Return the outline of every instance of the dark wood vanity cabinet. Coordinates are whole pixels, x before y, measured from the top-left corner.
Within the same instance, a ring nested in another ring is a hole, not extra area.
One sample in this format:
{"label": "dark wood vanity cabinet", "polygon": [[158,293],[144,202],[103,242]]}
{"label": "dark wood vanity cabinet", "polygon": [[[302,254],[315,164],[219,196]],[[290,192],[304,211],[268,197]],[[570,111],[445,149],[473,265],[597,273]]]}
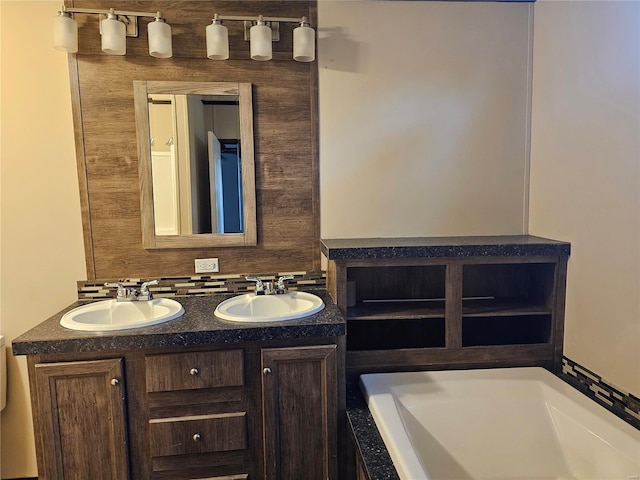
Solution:
{"label": "dark wood vanity cabinet", "polygon": [[127,424],[125,402],[126,385],[123,373],[123,358],[85,361],[45,363],[35,363],[32,389],[38,458],[39,479],[116,480],[128,478],[129,470],[127,442]]}
{"label": "dark wood vanity cabinet", "polygon": [[229,346],[188,347],[146,351],[125,351],[115,358],[97,359],[98,353],[28,356],[40,480],[206,479],[213,480],[272,479],[305,479],[332,480],[338,478],[338,415],[344,415],[344,393],[338,377],[345,374],[339,363],[344,349],[344,336],[331,338],[262,342]]}

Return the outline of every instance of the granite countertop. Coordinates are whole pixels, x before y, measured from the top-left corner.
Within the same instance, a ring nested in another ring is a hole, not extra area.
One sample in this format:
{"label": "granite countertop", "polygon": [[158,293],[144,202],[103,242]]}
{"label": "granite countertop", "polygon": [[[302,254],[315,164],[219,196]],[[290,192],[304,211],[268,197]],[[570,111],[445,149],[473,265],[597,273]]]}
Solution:
{"label": "granite countertop", "polygon": [[398,474],[394,466],[385,444],[381,437],[369,408],[356,380],[352,382],[348,382],[346,388],[346,407],[349,426],[353,432],[359,450],[362,456],[365,468],[371,480],[399,480]]}
{"label": "granite countertop", "polygon": [[270,323],[244,323],[224,321],[214,316],[213,312],[219,303],[233,295],[217,295],[190,297],[174,297],[185,309],[184,315],[177,319],[153,326],[133,329],[105,332],[85,332],[66,329],[59,324],[62,315],[73,308],[87,303],[76,302],[13,340],[12,345],[14,355],[28,355],[84,352],[201,345],[214,343],[219,344],[285,339],[341,336],[345,334],[346,329],[344,317],[325,290],[311,290],[324,300],[325,307],[321,312],[301,319]]}
{"label": "granite countertop", "polygon": [[570,256],[570,243],[539,237],[527,235],[512,235],[510,236],[427,237],[387,238],[331,239],[321,239],[321,250],[329,260],[387,259],[392,258],[466,257],[477,256]]}

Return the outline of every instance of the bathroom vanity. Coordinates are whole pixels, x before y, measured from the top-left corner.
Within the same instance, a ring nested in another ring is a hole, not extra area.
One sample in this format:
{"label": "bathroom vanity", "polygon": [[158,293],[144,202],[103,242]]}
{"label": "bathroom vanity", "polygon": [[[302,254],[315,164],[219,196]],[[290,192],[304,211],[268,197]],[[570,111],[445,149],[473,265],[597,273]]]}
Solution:
{"label": "bathroom vanity", "polygon": [[300,478],[324,480],[338,478],[339,438],[343,438],[345,413],[344,374],[345,323],[341,313],[324,292],[319,291],[327,307],[320,312],[302,319],[268,324],[226,322],[213,316],[214,309],[227,295],[177,298],[185,307],[185,315],[168,323],[142,329],[101,333],[70,331],[58,325],[61,317],[76,303],[13,341],[14,354],[28,356],[28,362],[40,479],[218,479],[223,480]]}

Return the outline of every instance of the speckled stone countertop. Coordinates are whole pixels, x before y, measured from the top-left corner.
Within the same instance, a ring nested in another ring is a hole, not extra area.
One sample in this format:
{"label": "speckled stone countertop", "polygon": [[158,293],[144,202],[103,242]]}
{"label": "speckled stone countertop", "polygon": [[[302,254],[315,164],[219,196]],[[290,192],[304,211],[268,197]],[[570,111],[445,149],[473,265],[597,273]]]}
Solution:
{"label": "speckled stone countertop", "polygon": [[100,333],[69,330],[59,324],[62,315],[71,309],[86,303],[75,303],[13,340],[12,345],[14,355],[50,354],[186,346],[285,339],[341,336],[345,334],[346,329],[344,317],[338,308],[332,301],[325,290],[311,290],[323,299],[325,307],[321,312],[301,319],[272,323],[244,323],[224,321],[214,316],[213,312],[219,303],[233,295],[216,295],[193,297],[175,297],[174,299],[183,305],[185,312],[183,316],[175,320],[149,327]]}
{"label": "speckled stone countertop", "polygon": [[369,409],[357,381],[347,382],[346,391],[346,407],[349,426],[353,432],[367,472],[371,480],[399,480],[399,477]]}
{"label": "speckled stone countertop", "polygon": [[464,257],[481,256],[570,256],[570,243],[526,235],[510,236],[429,237],[387,238],[335,239],[321,239],[321,250],[329,260],[385,259],[396,258]]}

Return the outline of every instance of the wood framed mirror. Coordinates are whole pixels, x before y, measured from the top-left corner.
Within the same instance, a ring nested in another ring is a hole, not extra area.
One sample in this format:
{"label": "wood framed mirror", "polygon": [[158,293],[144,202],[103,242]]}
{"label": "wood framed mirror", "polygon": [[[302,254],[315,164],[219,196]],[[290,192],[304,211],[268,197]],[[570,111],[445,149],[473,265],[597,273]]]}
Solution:
{"label": "wood framed mirror", "polygon": [[255,246],[257,241],[252,95],[251,83],[210,82],[134,81],[134,94],[139,163],[140,193],[143,246],[148,249]]}

